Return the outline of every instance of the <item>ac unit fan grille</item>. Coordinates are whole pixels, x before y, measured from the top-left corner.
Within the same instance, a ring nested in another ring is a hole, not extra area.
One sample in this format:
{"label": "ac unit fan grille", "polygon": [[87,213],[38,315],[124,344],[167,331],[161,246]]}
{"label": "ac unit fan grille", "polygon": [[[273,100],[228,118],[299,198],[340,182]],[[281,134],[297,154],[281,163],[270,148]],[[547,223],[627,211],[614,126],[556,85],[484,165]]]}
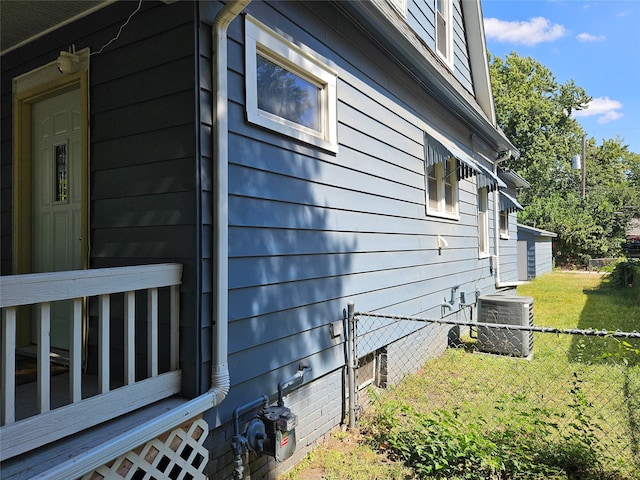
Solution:
{"label": "ac unit fan grille", "polygon": [[[533,303],[533,297],[491,295],[478,297],[478,323],[491,323],[504,325],[533,326],[534,322]],[[522,357],[527,357],[533,353],[533,332],[528,331],[478,326],[478,349],[483,352]]]}

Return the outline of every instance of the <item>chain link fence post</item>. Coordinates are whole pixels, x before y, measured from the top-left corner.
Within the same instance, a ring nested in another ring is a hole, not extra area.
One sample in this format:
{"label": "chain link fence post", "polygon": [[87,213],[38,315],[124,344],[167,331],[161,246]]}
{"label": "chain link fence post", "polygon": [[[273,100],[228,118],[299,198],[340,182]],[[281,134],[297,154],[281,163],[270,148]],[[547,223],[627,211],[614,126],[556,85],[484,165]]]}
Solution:
{"label": "chain link fence post", "polygon": [[353,302],[348,302],[348,315],[347,319],[348,323],[348,378],[349,400],[349,429],[354,429],[356,425],[356,413],[357,403],[355,389],[355,371],[357,364],[357,357],[355,341],[355,310]]}

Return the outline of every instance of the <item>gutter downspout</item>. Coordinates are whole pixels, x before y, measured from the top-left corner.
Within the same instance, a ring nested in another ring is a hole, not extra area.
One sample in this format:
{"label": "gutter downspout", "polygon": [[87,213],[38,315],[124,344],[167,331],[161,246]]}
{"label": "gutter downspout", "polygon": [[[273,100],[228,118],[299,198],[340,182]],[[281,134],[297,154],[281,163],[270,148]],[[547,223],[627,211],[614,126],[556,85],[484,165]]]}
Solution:
{"label": "gutter downspout", "polygon": [[[494,250],[495,260],[494,264],[495,286],[496,288],[500,288],[516,286],[519,282],[502,282],[500,276],[500,250],[499,245],[500,241],[499,206],[499,189],[497,188],[493,191],[494,223]],[[493,172],[496,177],[498,177],[498,165],[512,157],[512,150],[507,150],[506,152],[502,152],[494,162],[493,167]]]}
{"label": "gutter downspout", "polygon": [[212,343],[213,349],[210,393],[215,395],[214,406],[219,404],[228,394],[230,387],[230,381],[228,365],[228,207],[228,114],[227,110],[228,100],[228,63],[227,30],[231,22],[241,13],[251,0],[236,0],[227,3],[217,15],[213,23],[213,53],[216,57],[213,82],[217,96],[213,103],[213,162],[215,215],[214,221],[214,253],[216,260],[214,279],[216,294],[214,299]]}

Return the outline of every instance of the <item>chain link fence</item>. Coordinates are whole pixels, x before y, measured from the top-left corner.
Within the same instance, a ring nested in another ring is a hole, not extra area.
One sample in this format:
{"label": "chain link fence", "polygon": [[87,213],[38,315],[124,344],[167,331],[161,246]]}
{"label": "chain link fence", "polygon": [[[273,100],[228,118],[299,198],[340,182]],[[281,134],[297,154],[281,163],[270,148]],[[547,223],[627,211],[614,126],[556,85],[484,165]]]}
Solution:
{"label": "chain link fence", "polygon": [[350,424],[357,423],[364,412],[384,407],[385,402],[399,402],[423,413],[453,412],[491,432],[511,423],[532,422],[533,430],[551,425],[562,439],[584,433],[610,461],[629,471],[640,471],[640,333],[615,331],[547,328],[533,326],[533,307],[531,298],[531,306],[521,300],[517,305],[479,306],[476,322],[470,306],[450,316],[439,319],[407,317],[350,311],[349,320],[353,384],[350,388]]}

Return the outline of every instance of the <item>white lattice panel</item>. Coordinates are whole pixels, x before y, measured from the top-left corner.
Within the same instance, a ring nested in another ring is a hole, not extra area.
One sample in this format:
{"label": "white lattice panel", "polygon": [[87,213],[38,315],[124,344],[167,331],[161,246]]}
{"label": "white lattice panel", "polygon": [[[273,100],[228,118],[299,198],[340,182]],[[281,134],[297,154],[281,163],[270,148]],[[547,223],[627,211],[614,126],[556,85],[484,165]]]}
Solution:
{"label": "white lattice panel", "polygon": [[208,452],[203,444],[208,434],[208,425],[203,419],[199,418],[157,438],[107,464],[84,476],[81,480],[162,480],[166,479],[181,480],[202,479],[206,478],[204,471],[207,464]]}

